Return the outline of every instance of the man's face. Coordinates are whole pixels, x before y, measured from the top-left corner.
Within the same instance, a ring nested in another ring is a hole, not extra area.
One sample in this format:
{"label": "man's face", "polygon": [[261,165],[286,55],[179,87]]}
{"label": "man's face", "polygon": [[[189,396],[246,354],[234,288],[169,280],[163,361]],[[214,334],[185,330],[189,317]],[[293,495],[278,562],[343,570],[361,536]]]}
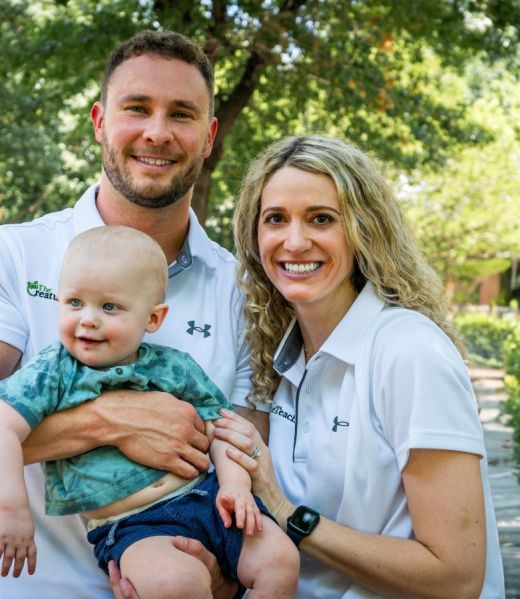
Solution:
{"label": "man's face", "polygon": [[217,127],[216,119],[209,117],[209,96],[204,78],[196,67],[177,59],[170,59],[155,55],[143,55],[129,59],[116,68],[109,81],[105,105],[96,102],[91,112],[97,141],[103,144],[103,170],[113,188],[126,199],[140,206],[151,208],[160,208],[171,204],[184,197],[194,184],[200,173],[203,160],[210,154]]}

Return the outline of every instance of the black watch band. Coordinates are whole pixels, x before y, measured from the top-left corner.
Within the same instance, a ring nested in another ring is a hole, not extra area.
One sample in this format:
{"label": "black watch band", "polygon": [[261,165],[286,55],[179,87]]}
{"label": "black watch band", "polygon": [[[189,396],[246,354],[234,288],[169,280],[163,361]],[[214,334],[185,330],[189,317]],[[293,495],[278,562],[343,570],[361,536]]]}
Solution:
{"label": "black watch band", "polygon": [[320,519],[320,514],[314,510],[306,506],[302,505],[302,506],[297,507],[293,514],[287,519],[287,534],[297,547],[303,539],[311,534],[318,524]]}

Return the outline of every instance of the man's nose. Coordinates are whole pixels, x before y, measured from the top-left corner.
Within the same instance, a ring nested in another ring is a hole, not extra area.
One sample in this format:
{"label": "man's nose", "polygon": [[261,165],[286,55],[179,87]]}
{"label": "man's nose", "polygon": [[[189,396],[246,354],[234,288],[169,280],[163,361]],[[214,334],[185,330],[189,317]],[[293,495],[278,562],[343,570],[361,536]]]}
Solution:
{"label": "man's nose", "polygon": [[174,138],[172,126],[167,116],[161,113],[151,115],[146,121],[146,124],[144,134],[145,139],[155,145],[163,145],[171,142]]}

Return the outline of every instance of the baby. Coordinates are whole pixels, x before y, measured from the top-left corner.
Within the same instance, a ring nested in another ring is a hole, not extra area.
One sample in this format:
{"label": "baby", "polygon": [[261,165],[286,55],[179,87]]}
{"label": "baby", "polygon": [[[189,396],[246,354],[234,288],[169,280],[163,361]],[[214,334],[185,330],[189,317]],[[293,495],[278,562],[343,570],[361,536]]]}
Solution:
{"label": "baby", "polygon": [[3,554],[2,575],[19,575],[26,560],[29,573],[36,571],[36,552],[33,523],[24,482],[21,443],[40,421],[54,411],[72,407],[112,390],[164,391],[193,404],[205,424],[210,443],[209,453],[216,471],[190,480],[143,466],[126,458],[116,447],[105,446],[74,457],[43,464],[46,484],[46,510],[49,515],[83,514],[88,520],[88,535],[100,567],[107,573],[108,562],[114,559],[142,599],[211,597],[210,573],[199,560],[172,547],[171,536],[181,535],[199,539],[217,558],[222,569],[251,590],[250,597],[294,597],[297,583],[299,559],[295,546],[272,519],[263,503],[252,495],[250,475],[226,455],[227,443],[212,437],[213,420],[218,419],[220,408],[234,409],[190,355],[171,348],[142,342],[143,333],[158,331],[169,310],[164,301],[167,284],[167,262],[159,245],[146,234],[124,226],[105,226],[83,232],[71,242],[65,256],[58,288],[60,341],[48,347],[0,385],[0,477],[0,558]]}

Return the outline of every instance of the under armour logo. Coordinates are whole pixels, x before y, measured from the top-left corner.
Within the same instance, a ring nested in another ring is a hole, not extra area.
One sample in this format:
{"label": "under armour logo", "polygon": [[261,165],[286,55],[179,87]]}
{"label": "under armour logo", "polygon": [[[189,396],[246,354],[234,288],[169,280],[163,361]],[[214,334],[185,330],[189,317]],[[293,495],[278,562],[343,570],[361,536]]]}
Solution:
{"label": "under armour logo", "polygon": [[191,335],[193,335],[195,330],[196,331],[202,333],[203,333],[204,338],[208,337],[212,334],[209,331],[211,327],[211,325],[209,324],[205,324],[204,327],[195,326],[195,322],[193,319],[192,321],[188,321],[189,328],[185,331]]}
{"label": "under armour logo", "polygon": [[337,432],[338,426],[343,427],[347,427],[349,426],[349,422],[347,421],[339,421],[337,416],[333,419],[334,424],[332,428],[332,432]]}

